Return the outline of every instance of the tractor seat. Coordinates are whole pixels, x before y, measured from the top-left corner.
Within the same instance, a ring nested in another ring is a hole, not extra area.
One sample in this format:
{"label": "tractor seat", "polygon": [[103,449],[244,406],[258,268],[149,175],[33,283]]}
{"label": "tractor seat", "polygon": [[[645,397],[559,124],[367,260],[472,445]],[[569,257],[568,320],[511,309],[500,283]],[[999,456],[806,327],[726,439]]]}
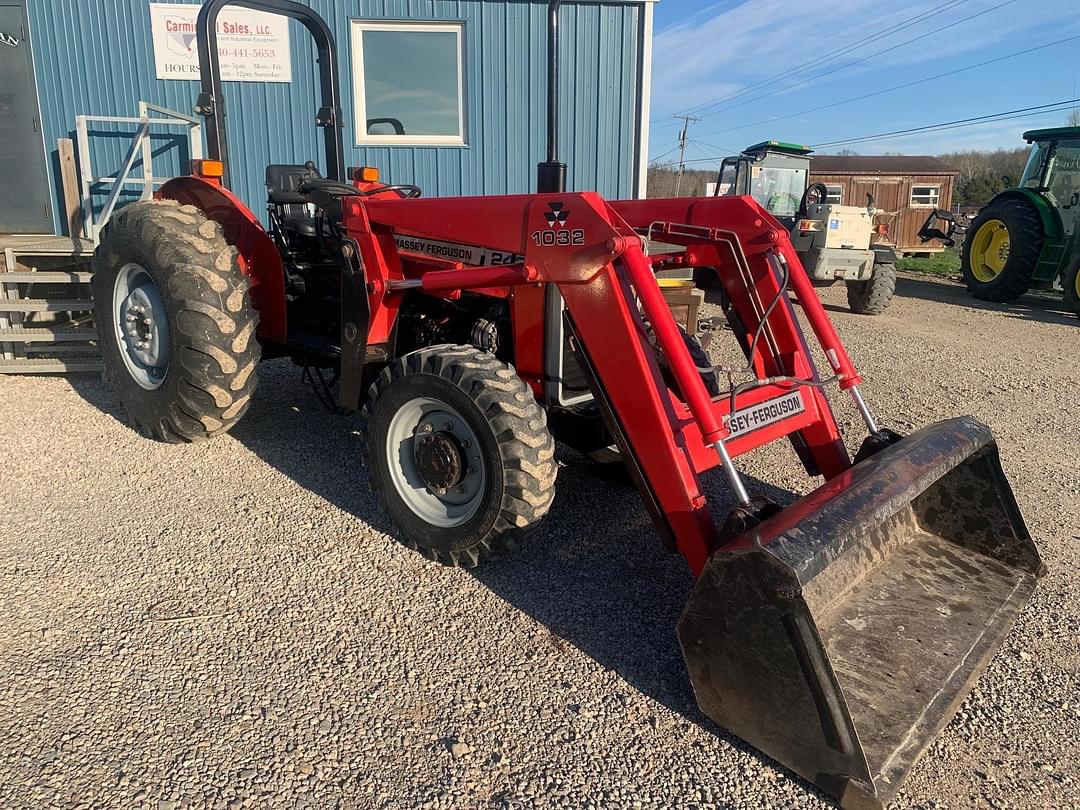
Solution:
{"label": "tractor seat", "polygon": [[313,162],[309,161],[303,165],[275,164],[268,166],[266,172],[266,184],[269,203],[274,206],[282,228],[291,233],[314,237],[317,233],[315,221],[309,210],[307,197],[300,191],[300,185],[303,180],[317,179],[321,177]]}
{"label": "tractor seat", "polygon": [[313,162],[309,161],[303,165],[273,164],[268,166],[266,170],[266,184],[269,202],[276,205],[301,205],[307,202],[305,195],[300,191],[300,183],[305,180],[322,178]]}

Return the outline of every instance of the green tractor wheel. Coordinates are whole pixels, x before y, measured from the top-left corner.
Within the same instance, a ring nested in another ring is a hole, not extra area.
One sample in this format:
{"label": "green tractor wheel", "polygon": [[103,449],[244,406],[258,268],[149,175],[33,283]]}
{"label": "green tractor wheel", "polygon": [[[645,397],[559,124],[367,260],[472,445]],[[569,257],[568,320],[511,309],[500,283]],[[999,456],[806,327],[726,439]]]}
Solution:
{"label": "green tractor wheel", "polygon": [[968,229],[962,256],[962,271],[964,280],[970,292],[977,298],[997,302],[1010,302],[1016,300],[1028,290],[1043,244],[1044,236],[1037,212],[1025,201],[1013,198],[992,200],[981,212]]}
{"label": "green tractor wheel", "polygon": [[1071,267],[1064,272],[1062,279],[1065,303],[1076,315],[1080,316],[1080,260],[1073,263]]}

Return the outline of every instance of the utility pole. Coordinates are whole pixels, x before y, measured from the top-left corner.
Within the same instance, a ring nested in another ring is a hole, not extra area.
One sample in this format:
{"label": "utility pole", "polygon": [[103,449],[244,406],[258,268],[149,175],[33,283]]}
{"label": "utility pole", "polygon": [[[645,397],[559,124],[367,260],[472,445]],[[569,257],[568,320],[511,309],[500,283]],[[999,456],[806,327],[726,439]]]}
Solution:
{"label": "utility pole", "polygon": [[685,166],[684,159],[688,128],[690,124],[702,120],[689,115],[683,115],[674,115],[675,118],[683,121],[683,126],[679,136],[679,171],[677,176],[676,191],[675,197],[680,195],[681,183]]}

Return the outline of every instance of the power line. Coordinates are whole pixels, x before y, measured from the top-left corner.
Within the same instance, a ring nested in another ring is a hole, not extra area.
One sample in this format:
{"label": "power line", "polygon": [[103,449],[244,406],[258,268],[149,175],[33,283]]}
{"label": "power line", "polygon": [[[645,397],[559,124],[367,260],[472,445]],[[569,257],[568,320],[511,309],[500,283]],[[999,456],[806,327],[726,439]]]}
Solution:
{"label": "power line", "polygon": [[706,157],[710,157],[709,153],[698,141],[691,139],[688,141],[690,146],[694,148],[702,155]]}
{"label": "power line", "polygon": [[657,161],[668,155],[669,155],[678,150],[679,146],[676,146],[666,152],[654,157],[649,158],[650,162]]}
{"label": "power line", "polygon": [[769,118],[730,128],[707,133],[706,136],[727,133],[777,121],[788,119],[841,106],[932,81],[961,73],[1079,39],[1079,34],[1052,42],[1018,51],[974,64],[897,85],[832,103],[784,115]]}
{"label": "power line", "polygon": [[955,128],[1023,116],[1034,111],[1048,112],[1066,108],[1080,99],[1075,98],[1052,103],[952,121],[895,131],[832,141],[813,145],[815,149],[838,146],[869,141],[880,140],[908,135]]}
{"label": "power line", "polygon": [[881,50],[786,86],[764,93],[755,96],[747,100],[705,113],[705,117],[710,117],[805,85],[838,72],[865,62],[875,57],[897,50],[934,34],[940,33],[976,18],[1017,2],[1017,0],[1005,0],[1003,2],[926,33]]}
{"label": "power line", "polygon": [[[923,134],[960,128],[995,122],[1029,117],[1032,112],[1050,113],[1064,111],[1080,101],[1080,97],[1057,102],[964,119],[883,133],[817,144],[812,147],[818,149],[900,137],[916,134]],[[687,160],[685,164],[698,163],[715,163],[721,161],[720,157],[715,158]]]}
{"label": "power line", "polygon": [[[949,1],[878,32],[873,36],[854,43],[850,43],[817,58],[769,76],[739,90],[717,99],[690,107],[687,112],[700,114],[708,109],[745,94],[755,89],[769,84],[775,80],[789,76],[795,72],[817,66],[827,62],[834,57],[853,51],[938,15],[970,1],[971,0],[949,0]],[[927,36],[935,32],[930,32],[921,36]]]}
{"label": "power line", "polygon": [[1006,0],[998,4],[939,28],[932,32],[921,35],[860,58],[840,66],[792,84],[756,96],[750,99],[708,113],[709,116],[715,115],[797,88],[816,81],[824,77],[865,62],[872,58],[891,52],[911,44],[933,34],[937,34],[991,12],[1017,2],[1017,0]]}
{"label": "power line", "polygon": [[727,155],[731,155],[737,153],[741,150],[726,146],[713,144],[702,141],[698,138],[693,138],[693,142],[702,146],[714,149]]}

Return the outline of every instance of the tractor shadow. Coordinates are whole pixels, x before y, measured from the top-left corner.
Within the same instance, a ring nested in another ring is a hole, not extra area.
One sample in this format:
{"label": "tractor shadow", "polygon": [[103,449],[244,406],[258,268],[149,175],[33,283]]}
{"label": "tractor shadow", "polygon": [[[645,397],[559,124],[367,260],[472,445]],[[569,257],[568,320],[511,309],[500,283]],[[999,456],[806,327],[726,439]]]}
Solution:
{"label": "tractor shadow", "polygon": [[1009,318],[1061,325],[1080,325],[1080,319],[1067,308],[1061,293],[1057,291],[1039,291],[1026,294],[1016,301],[1009,303],[998,303],[983,301],[972,296],[962,284],[929,276],[902,275],[897,278],[896,295],[908,299],[920,299],[945,304],[998,313]]}
{"label": "tractor shadow", "polygon": [[[543,524],[520,550],[469,573],[491,591],[547,629],[552,655],[559,656],[570,644],[605,668],[616,672],[627,685],[771,768],[777,768],[821,800],[831,804],[829,797],[708,719],[697,707],[675,632],[681,610],[695,582],[681,555],[666,551],[632,485],[583,461],[577,453],[560,445],[556,500]],[[361,461],[357,417],[328,413],[300,379],[300,370],[285,359],[263,363],[252,407],[229,435],[289,479],[379,531],[390,534],[390,523],[379,509]],[[71,378],[78,393],[87,401],[131,429],[110,388],[97,377]],[[706,491],[719,523],[734,504],[720,475],[706,479]],[[751,494],[765,494],[784,505],[798,496],[749,476],[744,479]]]}
{"label": "tractor shadow", "polygon": [[[487,588],[546,628],[556,655],[568,643],[608,670],[616,672],[630,687],[738,749],[758,759],[765,767],[779,769],[827,804],[833,801],[820,791],[709,719],[698,709],[676,634],[676,624],[696,581],[679,553],[666,551],[633,485],[582,460],[576,452],[560,445],[557,495],[542,528],[520,549],[504,559],[469,572]],[[706,491],[718,524],[735,504],[718,474],[706,479]],[[743,476],[750,495],[765,494],[786,506],[798,496],[750,476]]]}

